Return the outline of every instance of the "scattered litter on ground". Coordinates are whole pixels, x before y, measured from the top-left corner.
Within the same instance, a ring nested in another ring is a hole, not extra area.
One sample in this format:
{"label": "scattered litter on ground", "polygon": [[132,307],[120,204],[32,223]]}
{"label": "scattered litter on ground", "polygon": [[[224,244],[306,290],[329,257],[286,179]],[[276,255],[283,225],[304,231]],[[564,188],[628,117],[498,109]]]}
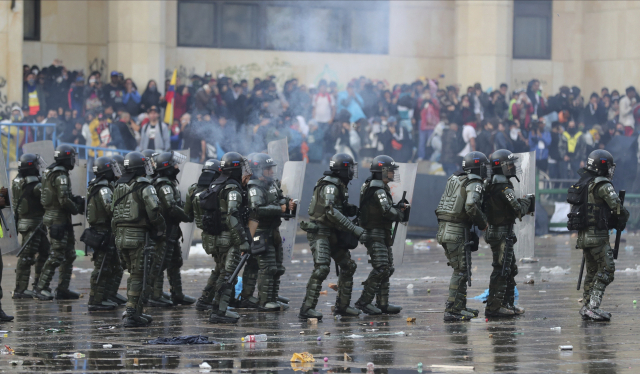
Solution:
{"label": "scattered litter on ground", "polygon": [[528,284],[533,285],[534,283],[534,279],[529,279],[525,281],[524,284]]}
{"label": "scattered litter on ground", "polygon": [[413,287],[413,284],[409,284],[408,286],[407,284],[407,289],[413,289],[414,285]]}
{"label": "scattered litter on ground", "polygon": [[147,341],[147,344],[152,345],[181,345],[204,344],[216,344],[216,342],[211,340],[211,342],[207,336],[197,335],[190,335],[186,336],[180,336],[176,337],[168,338],[159,337],[155,339]]}
{"label": "scattered litter on ground", "polygon": [[443,365],[431,365],[430,367],[433,369],[438,369],[438,371],[474,371],[476,367],[472,366],[463,366]]}
{"label": "scattered litter on ground", "polygon": [[331,289],[335,291],[338,291],[338,287],[337,284],[333,283],[329,283],[328,286]]}
{"label": "scattered litter on ground", "polygon": [[4,348],[0,349],[0,354],[7,355],[14,355],[15,351],[9,346],[8,345],[4,345]]}
{"label": "scattered litter on ground", "polygon": [[[65,354],[57,355],[56,358],[84,358],[85,356],[85,354],[77,352],[75,353],[69,354]],[[135,358],[134,360],[136,360]]]}
{"label": "scattered litter on ground", "polygon": [[299,362],[304,363],[311,362],[315,362],[315,360],[312,354],[308,352],[304,352],[302,353],[294,353],[290,361],[293,362]]}
{"label": "scattered litter on ground", "polygon": [[308,249],[305,248],[301,250],[302,255],[303,254],[307,254],[308,253]]}
{"label": "scattered litter on ground", "polygon": [[48,328],[50,329],[46,329],[45,332],[50,333],[61,333],[65,332],[65,330],[63,329]]}
{"label": "scattered litter on ground", "polygon": [[563,351],[566,350],[573,350],[573,346],[571,345],[560,345],[559,348],[559,350]]}
{"label": "scattered litter on ground", "polygon": [[554,327],[550,328],[550,330],[555,331],[561,331],[561,327]]}
{"label": "scattered litter on ground", "polygon": [[199,368],[204,369],[209,369],[213,368],[206,362],[204,362],[199,365]]}
{"label": "scattered litter on ground", "polygon": [[362,338],[365,336],[361,335],[352,334],[348,336],[346,336],[346,338],[350,338],[355,339]]}
{"label": "scattered litter on ground", "polygon": [[328,291],[324,290],[325,291],[320,291],[320,295],[328,295]]}
{"label": "scattered litter on ground", "polygon": [[112,344],[103,344],[103,348],[106,349],[112,348],[113,347]]}
{"label": "scattered litter on ground", "polygon": [[430,250],[431,248],[428,241],[424,240],[423,241],[419,241],[414,243],[413,246],[414,250]]}
{"label": "scattered litter on ground", "polygon": [[520,261],[522,263],[535,263],[539,262],[539,259],[535,258],[521,258]]}
{"label": "scattered litter on ground", "polygon": [[115,326],[105,326],[101,327],[98,327],[98,330],[110,330],[115,329]]}
{"label": "scattered litter on ground", "polygon": [[408,317],[406,320],[407,322],[412,323],[416,321],[416,318],[414,317]]}
{"label": "scattered litter on ground", "polygon": [[563,269],[563,268],[559,266],[551,267],[553,268],[548,268],[544,266],[543,265],[540,269],[540,273],[560,274],[568,274],[571,268]]}
{"label": "scattered litter on ground", "polygon": [[640,265],[636,265],[636,268],[627,268],[623,270],[616,270],[616,272],[621,273],[639,273],[640,271]]}
{"label": "scattered litter on ground", "polygon": [[345,352],[343,358],[345,362],[349,361],[353,361],[353,359],[346,353]]}

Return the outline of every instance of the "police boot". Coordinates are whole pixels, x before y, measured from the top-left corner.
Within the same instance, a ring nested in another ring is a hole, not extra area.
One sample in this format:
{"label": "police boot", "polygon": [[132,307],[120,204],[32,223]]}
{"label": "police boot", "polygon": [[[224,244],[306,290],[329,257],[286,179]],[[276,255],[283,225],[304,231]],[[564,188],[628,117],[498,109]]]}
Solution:
{"label": "police boot", "polygon": [[601,299],[602,301],[603,292],[599,290],[593,289],[596,287],[592,287],[590,294],[590,300],[586,307],[584,314],[589,319],[599,321],[610,321],[611,317],[610,313],[600,309]]}
{"label": "police boot", "polygon": [[23,291],[14,290],[13,294],[12,295],[12,299],[33,299],[34,295],[34,292],[31,290],[26,289]]}
{"label": "police boot", "polygon": [[360,310],[349,306],[350,302],[352,293],[353,281],[345,280],[341,282],[339,277],[339,288],[333,313],[335,315],[340,315],[346,317],[356,317],[361,314]]}
{"label": "police boot", "polygon": [[277,302],[278,302],[282,304],[289,304],[290,300],[289,298],[282,296],[279,295],[280,287],[280,277],[278,276],[275,280],[274,287],[274,291],[276,296]]}
{"label": "police boot", "polygon": [[239,300],[238,308],[245,309],[258,309],[259,307],[259,300],[255,297],[252,296],[248,297],[241,297],[240,302]]}
{"label": "police boot", "polygon": [[54,299],[54,295],[51,291],[47,289],[43,289],[35,288],[33,292],[34,292],[34,299],[37,299],[43,301],[49,301]]}
{"label": "police boot", "polygon": [[377,296],[377,301],[376,306],[385,314],[397,314],[401,312],[403,307],[389,304],[389,296],[390,282],[385,282],[381,284],[379,293]]}
{"label": "police boot", "polygon": [[195,308],[199,311],[204,311],[211,310],[213,309],[213,305],[211,303],[207,303],[207,301],[202,297],[197,300]]}
{"label": "police boot", "polygon": [[191,305],[193,304],[198,300],[188,295],[181,294],[183,295],[172,295],[171,300],[172,301],[174,306],[181,305]]}
{"label": "police boot", "polygon": [[0,307],[0,321],[3,322],[9,322],[14,320],[14,316],[7,315]]}
{"label": "police boot", "polygon": [[454,309],[454,302],[447,301],[445,305],[444,320],[446,322],[453,322],[468,321],[477,316],[472,313],[473,312],[469,312],[465,309],[459,310]]}
{"label": "police boot", "polygon": [[[235,292],[233,287],[225,286],[218,295],[220,299],[218,303],[218,307],[213,309],[210,315],[209,320],[210,323],[236,323],[240,318],[239,314],[229,310],[229,304],[232,299]],[[225,278],[225,284],[227,283]]]}
{"label": "police boot", "polygon": [[475,319],[476,316],[477,318],[479,314],[479,310],[477,309],[476,309],[465,307],[464,309],[468,312],[473,314]]}
{"label": "police boot", "polygon": [[485,317],[490,318],[508,318],[516,316],[515,311],[508,306],[503,305],[498,308],[499,309],[494,310],[490,310],[486,308],[485,309]]}
{"label": "police boot", "polygon": [[275,285],[274,278],[269,278],[265,279],[264,274],[259,274],[259,287],[258,291],[259,299],[259,306],[258,310],[262,312],[271,312],[280,311],[280,304],[276,302]]}
{"label": "police boot", "polygon": [[[28,299],[33,298],[33,292],[28,290],[29,283],[30,269],[23,269],[19,266],[16,270],[16,286],[13,293],[12,298],[15,299],[23,299],[27,298]],[[21,259],[17,261],[20,263],[23,260]]]}
{"label": "police boot", "polygon": [[323,313],[319,312],[312,308],[308,307],[304,304],[303,305],[300,310],[298,316],[300,319],[304,319],[315,318],[319,320],[323,319]]}
{"label": "police boot", "polygon": [[508,281],[507,286],[505,293],[504,300],[504,305],[509,309],[513,310],[516,315],[525,314],[525,309],[521,307],[515,305],[515,288],[516,284],[512,281]]}
{"label": "police boot", "polygon": [[108,300],[115,303],[119,306],[125,305],[126,304],[128,299],[125,297],[117,293],[113,294],[108,297]]}
{"label": "police boot", "polygon": [[113,304],[106,301],[104,301],[98,304],[93,302],[92,300],[89,300],[88,309],[90,311],[105,311],[114,310],[117,306]]}
{"label": "police boot", "polygon": [[289,298],[281,296],[278,295],[277,297],[277,301],[284,304],[289,304],[290,300]]}
{"label": "police boot", "polygon": [[355,303],[355,307],[359,309],[364,313],[368,315],[378,315],[383,314],[381,310],[375,306],[369,303],[370,304],[364,304],[359,301]]}
{"label": "police boot", "polygon": [[150,321],[145,318],[141,315],[137,313],[135,308],[127,307],[123,325],[127,328],[130,327],[145,327],[149,325]]}
{"label": "police boot", "polygon": [[80,295],[80,293],[68,289],[64,289],[56,288],[55,293],[55,295],[56,299],[61,300],[68,300],[79,299]]}

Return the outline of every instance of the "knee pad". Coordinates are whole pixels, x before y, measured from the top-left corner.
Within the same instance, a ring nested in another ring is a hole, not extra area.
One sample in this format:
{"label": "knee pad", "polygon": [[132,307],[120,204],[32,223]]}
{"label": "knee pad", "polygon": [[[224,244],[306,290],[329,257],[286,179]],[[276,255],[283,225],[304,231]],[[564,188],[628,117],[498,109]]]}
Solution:
{"label": "knee pad", "polygon": [[275,275],[276,277],[280,277],[285,274],[286,269],[285,267],[280,265],[280,266],[277,267],[277,271]]}
{"label": "knee pad", "polygon": [[614,275],[605,270],[601,271],[603,272],[599,272],[596,274],[596,278],[597,278],[603,283],[606,285],[610,284],[613,281]]}
{"label": "knee pad", "polygon": [[275,266],[270,266],[266,268],[265,267],[264,272],[265,274],[270,277],[274,277],[277,273],[278,272],[278,268]]}
{"label": "knee pad", "polygon": [[346,266],[340,268],[340,270],[341,276],[343,273],[347,276],[352,276],[356,273],[357,266],[356,262],[350,259]]}
{"label": "knee pad", "polygon": [[320,265],[315,267],[312,273],[313,276],[320,279],[326,279],[330,272],[330,267],[327,265]]}
{"label": "knee pad", "polygon": [[18,261],[18,268],[24,267],[25,268],[32,266],[36,263],[35,258],[31,257],[20,257]]}

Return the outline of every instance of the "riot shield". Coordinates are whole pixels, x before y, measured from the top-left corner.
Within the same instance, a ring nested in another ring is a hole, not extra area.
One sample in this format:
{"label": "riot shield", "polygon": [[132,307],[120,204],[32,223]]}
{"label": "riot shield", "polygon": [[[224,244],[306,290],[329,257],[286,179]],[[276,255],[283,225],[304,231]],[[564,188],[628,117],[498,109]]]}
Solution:
{"label": "riot shield", "polygon": [[277,165],[274,177],[279,180],[282,180],[285,164],[289,159],[287,138],[283,138],[278,140],[269,142],[268,147],[268,153]]}
{"label": "riot shield", "polygon": [[76,240],[76,245],[83,248],[75,248],[84,250],[85,245],[81,242],[79,240],[85,228],[87,227],[86,212],[87,184],[88,186],[87,175],[87,160],[84,159],[79,160],[79,165],[75,166],[73,170],[69,171],[69,178],[71,182],[71,187],[73,195],[81,196],[85,198],[85,214],[80,215],[80,214],[72,216],[72,223],[79,226],[74,226],[74,233]]}
{"label": "riot shield", "polygon": [[[304,179],[306,168],[306,162],[302,161],[289,161],[284,164],[281,186],[284,196],[301,201]],[[279,229],[281,235],[284,255],[283,259],[291,260],[294,246],[298,222],[298,213],[301,207],[298,203],[295,216],[283,221]]]}
{"label": "riot shield", "polygon": [[44,161],[47,166],[51,165],[54,161],[54,151],[53,142],[50,140],[45,140],[43,141],[38,141],[24,144],[22,148],[24,153],[38,154]]}
{"label": "riot shield", "polygon": [[[1,227],[0,234],[0,250],[2,254],[13,252],[20,249],[20,245],[18,239],[17,226],[14,220],[13,208],[11,205],[11,197],[9,196],[4,196],[6,207],[0,210],[1,219],[0,222]],[[0,187],[8,188],[9,195],[11,194],[11,186],[8,177],[2,144],[0,144]]]}
{"label": "riot shield", "polygon": [[[396,163],[399,165],[400,181],[399,183],[393,182],[389,183],[394,204],[397,204],[402,198],[405,191],[406,193],[405,199],[411,204],[413,195],[417,171],[417,163]],[[408,222],[400,222],[397,226],[397,231],[395,234],[395,239],[392,246],[394,266],[397,267],[402,264],[408,227]]]}
{"label": "riot shield", "polygon": [[[183,204],[186,202],[186,197],[190,186],[198,181],[201,174],[203,165],[198,163],[186,162],[182,167],[178,188],[180,191]],[[181,222],[180,226],[183,236],[183,240],[181,244],[182,256],[184,260],[188,259],[190,249],[192,242],[194,231],[196,227],[194,222]]]}
{"label": "riot shield", "polygon": [[[190,149],[185,149],[187,150],[180,150],[174,151],[181,154],[182,154],[186,156],[187,161],[190,161]],[[176,178],[179,182],[181,180],[182,172],[185,169],[181,167],[179,172]],[[187,187],[188,189],[188,186]]]}
{"label": "riot shield", "polygon": [[[535,151],[530,152],[516,154],[519,159],[517,164],[519,182],[514,178],[510,179],[514,185],[514,190],[518,198],[522,198],[526,194],[535,194],[535,182],[536,164]],[[517,237],[517,242],[514,246],[514,251],[517,258],[525,258],[534,256],[535,222],[535,215],[526,215],[521,220],[516,220],[514,227],[514,231]]]}

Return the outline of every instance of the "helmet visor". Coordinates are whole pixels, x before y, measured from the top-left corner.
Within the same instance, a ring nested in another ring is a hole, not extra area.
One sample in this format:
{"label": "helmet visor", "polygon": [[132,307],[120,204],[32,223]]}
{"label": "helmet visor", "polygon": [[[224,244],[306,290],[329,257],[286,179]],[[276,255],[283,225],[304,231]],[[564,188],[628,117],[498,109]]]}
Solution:
{"label": "helmet visor", "polygon": [[521,161],[518,157],[513,154],[511,154],[509,160],[501,162],[501,166],[503,173],[506,177],[515,177],[522,174]]}
{"label": "helmet visor", "polygon": [[394,167],[383,168],[383,178],[388,180],[389,182],[400,183],[401,181],[399,170],[400,169],[396,166],[392,166]]}
{"label": "helmet visor", "polygon": [[150,176],[154,174],[154,163],[151,158],[144,157],[144,163],[145,173]]}
{"label": "helmet visor", "polygon": [[173,165],[180,165],[186,162],[187,158],[186,155],[184,155],[178,152],[173,151],[172,154],[172,161]]}
{"label": "helmet visor", "polygon": [[249,161],[247,160],[248,159],[243,157],[241,164],[242,176],[249,176],[253,174]]}
{"label": "helmet visor", "polygon": [[616,167],[616,164],[612,164],[608,169],[608,177],[611,181],[613,179]]}
{"label": "helmet visor", "polygon": [[121,177],[122,173],[122,171],[118,163],[114,160],[112,160],[111,163],[111,170],[112,170],[115,177],[117,178]]}
{"label": "helmet visor", "polygon": [[351,175],[351,179],[357,179],[358,177],[358,163],[354,161],[349,167],[349,174]]}

